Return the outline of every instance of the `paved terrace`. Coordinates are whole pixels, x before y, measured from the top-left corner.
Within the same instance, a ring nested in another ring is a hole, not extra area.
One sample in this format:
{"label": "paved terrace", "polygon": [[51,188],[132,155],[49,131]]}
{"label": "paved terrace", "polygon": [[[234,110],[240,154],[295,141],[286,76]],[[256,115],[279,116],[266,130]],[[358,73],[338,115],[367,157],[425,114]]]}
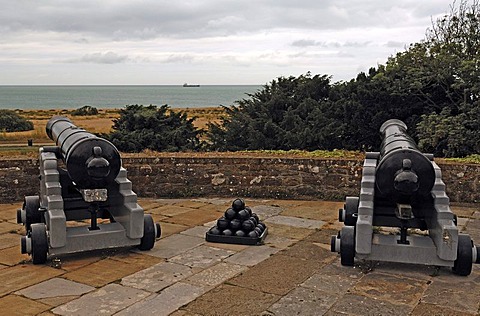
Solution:
{"label": "paved terrace", "polygon": [[[16,223],[16,209],[22,204],[3,204],[0,211],[0,310],[2,315],[146,315],[150,314],[182,316],[205,315],[460,315],[480,315],[480,268],[477,264],[469,277],[455,276],[447,268],[381,263],[359,263],[354,268],[340,266],[339,256],[330,252],[329,239],[342,226],[337,223],[337,209],[343,204],[336,202],[269,200],[245,200],[268,226],[269,233],[263,246],[245,246],[205,242],[205,233],[223,213],[233,199],[206,199],[162,200],[141,199],[140,204],[162,225],[163,235],[152,251],[140,252],[130,250],[104,251],[62,257],[60,263],[49,262],[45,265],[33,265],[28,256],[20,254],[20,236],[24,229]],[[458,225],[480,243],[480,211],[478,207],[453,207],[460,219]]]}

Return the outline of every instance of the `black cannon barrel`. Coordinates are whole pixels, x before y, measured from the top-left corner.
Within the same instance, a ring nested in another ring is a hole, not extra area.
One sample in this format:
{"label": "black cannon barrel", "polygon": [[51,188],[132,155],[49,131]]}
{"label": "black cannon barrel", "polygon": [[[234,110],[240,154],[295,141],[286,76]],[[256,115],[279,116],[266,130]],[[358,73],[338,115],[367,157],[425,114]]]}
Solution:
{"label": "black cannon barrel", "polygon": [[114,145],[105,139],[96,136],[74,125],[70,119],[60,116],[53,116],[46,125],[46,132],[49,138],[56,142],[59,148],[68,173],[71,180],[81,189],[95,189],[104,188],[116,178],[119,172],[121,165],[121,159],[118,151]]}
{"label": "black cannon barrel", "polygon": [[404,200],[413,197],[428,196],[432,190],[435,180],[435,171],[431,162],[426,156],[419,151],[414,140],[407,133],[407,127],[404,122],[396,119],[391,119],[382,124],[380,131],[382,139],[379,162],[377,166],[376,175],[376,183],[377,191],[381,196],[390,198],[398,203],[404,203]]}

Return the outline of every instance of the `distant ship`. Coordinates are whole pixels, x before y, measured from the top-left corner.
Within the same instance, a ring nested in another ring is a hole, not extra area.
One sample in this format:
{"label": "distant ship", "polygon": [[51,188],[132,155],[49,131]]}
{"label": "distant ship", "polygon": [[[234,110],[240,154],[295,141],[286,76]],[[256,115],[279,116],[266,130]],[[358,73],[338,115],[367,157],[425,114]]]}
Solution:
{"label": "distant ship", "polygon": [[184,82],[183,87],[200,87],[200,85],[198,84],[189,84],[185,83]]}

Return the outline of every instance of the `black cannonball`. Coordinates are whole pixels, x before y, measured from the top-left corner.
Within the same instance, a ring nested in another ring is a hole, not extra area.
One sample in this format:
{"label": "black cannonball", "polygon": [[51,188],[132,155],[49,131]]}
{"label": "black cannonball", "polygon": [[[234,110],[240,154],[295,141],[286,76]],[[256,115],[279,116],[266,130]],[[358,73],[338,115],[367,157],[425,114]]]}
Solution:
{"label": "black cannonball", "polygon": [[245,202],[241,199],[235,199],[232,203],[232,207],[234,211],[238,212],[244,209],[245,207]]}
{"label": "black cannonball", "polygon": [[253,230],[256,226],[252,220],[250,219],[246,220],[242,223],[242,230],[249,232]]}
{"label": "black cannonball", "polygon": [[241,237],[245,237],[246,235],[246,233],[242,230],[237,230],[235,234],[236,236]]}
{"label": "black cannonball", "polygon": [[229,229],[224,229],[222,232],[223,235],[228,236],[232,236],[233,234],[233,232]]}
{"label": "black cannonball", "polygon": [[251,208],[249,207],[245,207],[245,209],[249,214],[250,218],[251,217],[253,213]]}
{"label": "black cannonball", "polygon": [[225,212],[224,216],[229,220],[231,220],[235,218],[236,214],[236,213],[232,208],[228,208]]}
{"label": "black cannonball", "polygon": [[248,233],[248,237],[254,238],[258,238],[260,236],[256,230],[253,230]]}
{"label": "black cannonball", "polygon": [[258,222],[257,227],[260,226],[261,226],[262,230],[265,230],[266,226],[263,222]]}
{"label": "black cannonball", "polygon": [[230,221],[230,228],[234,231],[235,231],[241,228],[242,222],[238,219],[234,219]]}
{"label": "black cannonball", "polygon": [[257,226],[253,231],[256,231],[260,237],[262,235],[263,231],[261,228]]}
{"label": "black cannonball", "polygon": [[239,211],[237,215],[237,218],[241,220],[242,221],[246,220],[250,218],[250,216],[247,210],[244,209],[244,210]]}
{"label": "black cannonball", "polygon": [[221,230],[216,226],[215,226],[213,227],[209,230],[209,232],[210,234],[215,235],[219,235],[221,234]]}
{"label": "black cannonball", "polygon": [[224,217],[223,216],[217,220],[217,226],[220,230],[224,230],[224,229],[228,228],[230,221]]}
{"label": "black cannonball", "polygon": [[252,218],[253,216],[256,220],[258,225],[258,222],[260,222],[258,215],[256,213],[252,213]]}
{"label": "black cannonball", "polygon": [[255,217],[251,216],[253,217],[250,217],[250,219],[254,224],[256,227],[258,223],[258,221]]}

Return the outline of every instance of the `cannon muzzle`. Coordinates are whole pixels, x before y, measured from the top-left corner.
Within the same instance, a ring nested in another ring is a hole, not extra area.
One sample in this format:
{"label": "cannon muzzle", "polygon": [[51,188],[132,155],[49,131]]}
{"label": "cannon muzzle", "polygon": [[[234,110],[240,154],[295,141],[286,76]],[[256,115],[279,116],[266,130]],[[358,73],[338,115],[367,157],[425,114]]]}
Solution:
{"label": "cannon muzzle", "polygon": [[114,145],[108,141],[84,130],[74,125],[70,119],[60,116],[53,116],[46,125],[46,132],[49,138],[55,141],[64,162],[69,176],[74,183],[81,189],[95,189],[104,188],[116,178],[121,168],[121,159],[118,151]]}
{"label": "cannon muzzle", "polygon": [[405,199],[409,200],[413,196],[428,196],[432,190],[435,180],[435,172],[432,164],[429,158],[418,150],[416,143],[407,133],[407,127],[401,120],[391,119],[382,124],[380,131],[382,139],[379,162],[376,173],[376,185],[377,191],[381,196],[393,198],[396,202],[403,203]]}

